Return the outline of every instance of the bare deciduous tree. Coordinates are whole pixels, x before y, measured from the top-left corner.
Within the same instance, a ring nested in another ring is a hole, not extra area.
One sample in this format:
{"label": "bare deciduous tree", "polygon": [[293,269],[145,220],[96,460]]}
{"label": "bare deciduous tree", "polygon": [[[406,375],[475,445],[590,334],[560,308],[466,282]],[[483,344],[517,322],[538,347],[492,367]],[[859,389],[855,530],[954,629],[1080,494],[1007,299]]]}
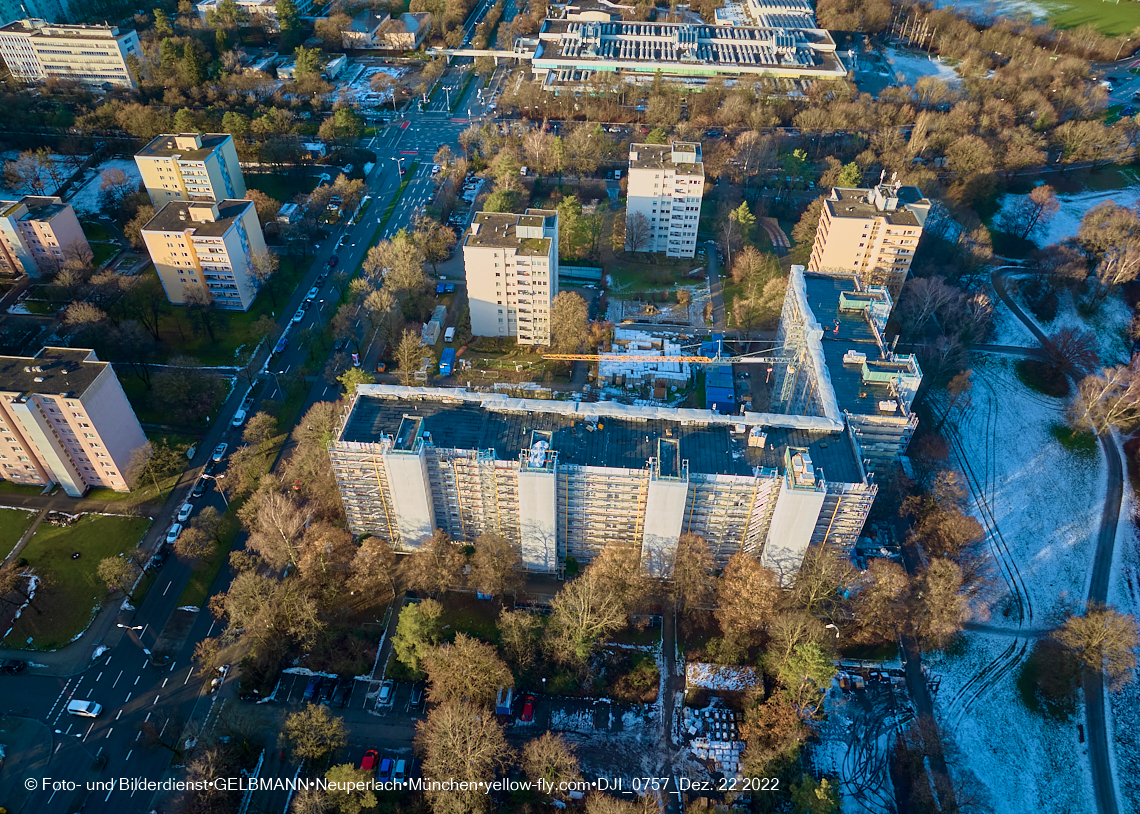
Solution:
{"label": "bare deciduous tree", "polygon": [[422,658],[423,667],[428,675],[430,700],[434,703],[462,700],[477,706],[489,708],[494,702],[500,686],[513,687],[514,680],[508,667],[499,657],[495,647],[458,632],[454,641],[428,650]]}
{"label": "bare deciduous tree", "polygon": [[491,780],[512,761],[513,754],[505,739],[502,728],[496,719],[479,706],[456,701],[449,701],[434,708],[426,720],[418,724],[415,740],[416,749],[423,759],[422,773],[427,777],[452,779],[470,784],[471,791],[428,791],[429,801],[435,814],[483,814],[488,808],[492,798],[480,789],[477,784]]}
{"label": "bare deciduous tree", "polygon": [[1129,614],[1123,614],[1110,607],[1092,605],[1082,616],[1070,616],[1054,636],[1076,659],[1082,668],[1103,672],[1113,690],[1118,691],[1133,680],[1137,661],[1135,650],[1140,644],[1140,635],[1135,618]]}

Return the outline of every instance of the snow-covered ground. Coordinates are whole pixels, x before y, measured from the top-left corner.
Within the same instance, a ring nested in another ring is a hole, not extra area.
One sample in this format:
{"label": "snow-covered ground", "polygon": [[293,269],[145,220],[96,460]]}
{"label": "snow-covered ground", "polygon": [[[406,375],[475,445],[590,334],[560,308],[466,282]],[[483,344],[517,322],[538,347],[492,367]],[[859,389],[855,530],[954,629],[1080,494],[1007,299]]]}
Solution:
{"label": "snow-covered ground", "polygon": [[900,73],[905,77],[899,84],[912,85],[920,78],[924,76],[934,76],[949,84],[957,84],[960,80],[954,68],[942,63],[938,58],[929,56],[924,53],[916,53],[893,48],[885,48],[884,52],[891,69],[891,76],[896,78]]}
{"label": "snow-covered ground", "polygon": [[957,12],[979,19],[988,20],[998,16],[1017,17],[1031,16],[1035,21],[1046,20],[1050,10],[1043,4],[1029,0],[934,0],[934,5],[939,8],[948,6]]}
{"label": "snow-covered ground", "polygon": [[[1119,803],[1122,814],[1137,814],[1140,810],[1140,684],[1134,681],[1121,692],[1108,694],[1110,742],[1113,746]],[[1120,516],[1112,570],[1113,578],[1110,582],[1107,603],[1123,613],[1140,614],[1140,538],[1133,517],[1138,508],[1136,496],[1126,485]]]}
{"label": "snow-covered ground", "polygon": [[[61,177],[65,179],[69,178],[74,171],[74,157],[52,154],[51,158],[58,166]],[[0,189],[4,194],[15,195],[34,194],[31,190],[8,187],[0,176]],[[9,162],[18,158],[21,151],[17,150],[7,150],[0,153],[0,167]],[[43,194],[52,195],[56,193],[56,185],[50,178],[45,176],[46,188]]]}
{"label": "snow-covered ground", "polygon": [[392,96],[390,90],[379,93],[372,90],[370,82],[374,74],[385,73],[398,79],[408,71],[402,68],[378,67],[369,67],[348,83],[339,88],[340,96],[350,103],[376,107],[386,104],[390,105]]}
{"label": "snow-covered ground", "polygon": [[1034,634],[1054,626],[1064,606],[1086,595],[1107,479],[1106,466],[1100,452],[1084,455],[1067,452],[1049,431],[1062,420],[1063,400],[1043,396],[1022,385],[1014,371],[1015,358],[984,354],[975,358],[972,405],[955,421],[952,434],[975,500],[973,511],[987,529],[998,587],[988,607],[987,631],[967,630],[962,646],[930,657],[926,665],[942,682],[935,701],[947,738],[960,746],[960,758],[952,767],[972,771],[986,788],[998,814],[1027,814],[1040,811],[1090,811],[1093,807],[1088,758],[1077,737],[1076,722],[1056,723],[1026,709],[1016,686],[1018,668],[1030,652]]}
{"label": "snow-covered ground", "polygon": [[76,192],[72,195],[69,201],[77,213],[97,213],[99,209],[100,186],[103,171],[113,169],[119,169],[124,171],[128,178],[140,184],[142,178],[133,159],[111,159],[100,164],[87,182]]}
{"label": "snow-covered ground", "polygon": [[[1060,302],[1055,319],[1050,322],[1035,320],[1044,333],[1051,334],[1063,327],[1092,330],[1096,335],[1098,342],[1098,352],[1102,365],[1115,365],[1128,363],[1131,357],[1128,329],[1131,319],[1131,308],[1118,296],[1109,296],[1096,312],[1086,317],[1079,313],[1071,293],[1062,291],[1060,295]],[[996,299],[994,344],[1030,347],[1036,346],[1037,342],[1019,319]],[[1020,294],[1013,294],[1028,316],[1034,320],[1032,312]]]}
{"label": "snow-covered ground", "polygon": [[[1081,220],[1088,210],[1105,201],[1111,201],[1122,206],[1135,207],[1140,200],[1140,185],[1105,191],[1086,191],[1075,193],[1058,193],[1060,208],[1049,224],[1032,238],[1038,246],[1045,246],[1076,236],[1079,230]],[[1008,208],[1019,205],[1027,196],[1007,194],[1002,196],[1001,205],[1003,213]],[[993,222],[999,223],[1000,214]]]}

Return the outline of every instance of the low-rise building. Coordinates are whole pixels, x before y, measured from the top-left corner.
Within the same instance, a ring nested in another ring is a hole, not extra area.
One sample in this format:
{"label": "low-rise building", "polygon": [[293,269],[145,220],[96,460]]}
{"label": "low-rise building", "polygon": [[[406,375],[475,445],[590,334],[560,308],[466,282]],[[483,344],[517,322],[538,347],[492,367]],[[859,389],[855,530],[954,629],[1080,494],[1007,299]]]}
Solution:
{"label": "low-rise building", "polygon": [[626,216],[626,250],[663,253],[670,257],[692,258],[695,254],[704,185],[704,170],[700,142],[673,142],[671,145],[635,144],[630,145]]}
{"label": "low-rise building", "polygon": [[792,266],[775,344],[785,358],[775,366],[771,411],[795,415],[821,416],[847,423],[858,446],[860,457],[869,471],[887,467],[904,454],[918,422],[912,406],[923,376],[915,355],[894,353],[884,331],[893,305],[889,290],[882,286],[866,286],[856,273],[806,273],[802,266]]}
{"label": "low-rise building", "polygon": [[375,12],[369,9],[365,9],[356,15],[348,26],[342,33],[342,44],[345,49],[365,50],[379,47],[379,33],[382,27],[388,23],[391,18],[387,12]]}
{"label": "low-rise building", "polygon": [[71,205],[54,196],[25,196],[17,201],[0,201],[0,274],[14,275],[24,273],[31,277],[51,276],[57,273],[69,258],[89,262],[94,255]]}
{"label": "low-rise building", "polygon": [[233,137],[223,133],[182,133],[159,135],[134,156],[153,206],[158,209],[171,201],[204,200],[208,201],[241,198],[247,193]]}
{"label": "low-rise building", "polygon": [[298,221],[303,217],[303,209],[299,204],[293,203],[286,203],[281,207],[276,215],[276,221],[281,224],[289,225]]}
{"label": "low-rise building", "polygon": [[168,298],[173,304],[185,304],[191,291],[197,289],[209,292],[215,307],[228,310],[249,310],[260,286],[254,274],[255,262],[267,251],[253,201],[239,200],[176,202],[167,203],[143,228],[142,235]]}
{"label": "low-rise building", "polygon": [[28,83],[42,82],[50,78],[75,80],[90,87],[114,86],[130,88],[136,87],[127,62],[128,57],[142,58],[143,54],[139,38],[134,30],[121,31],[112,26],[54,25],[40,19],[24,19],[0,27],[0,56],[16,81]]}
{"label": "low-rise building", "polygon": [[92,486],[128,491],[127,473],[133,457],[148,442],[110,363],[99,361],[93,350],[45,347],[33,357],[0,356],[0,478],[22,484],[37,485],[60,484],[69,496],[80,497]]}
{"label": "low-rise building", "polygon": [[878,489],[863,470],[853,439],[843,425],[824,418],[751,414],[725,416],[702,410],[519,399],[460,390],[359,385],[329,451],[351,532],[378,536],[404,552],[417,550],[439,528],[458,541],[473,542],[485,532],[500,535],[519,547],[527,571],[562,574],[568,562],[588,563],[612,542],[638,546],[647,573],[668,576],[679,537],[686,532],[704,536],[718,564],[742,551],[777,571],[785,582],[792,580],[809,548],[827,543],[848,550],[857,539]]}
{"label": "low-rise building", "polygon": [[431,32],[431,14],[424,12],[403,13],[397,18],[389,20],[379,31],[380,47],[391,50],[414,50],[420,47],[426,37]]}
{"label": "low-rise building", "polygon": [[[580,91],[588,87],[590,78],[600,73],[614,76],[622,82],[649,85],[657,75],[698,88],[714,76],[736,81],[794,80],[784,85],[801,93],[807,86],[795,84],[800,80],[844,79],[848,72],[838,56],[835,42],[828,31],[813,27],[795,27],[815,23],[807,17],[791,14],[769,18],[767,27],[690,23],[662,23],[561,19],[546,19],[541,26],[531,64],[536,78],[546,89]],[[772,92],[783,92],[774,83]]]}
{"label": "low-rise building", "polygon": [[[320,71],[321,76],[329,80],[334,79],[342,73],[348,67],[348,57],[343,54],[323,54],[321,58]],[[277,75],[279,79],[290,81],[296,80],[296,58],[290,58],[278,66]]]}
{"label": "low-rise building", "polygon": [[529,209],[523,214],[479,212],[463,238],[463,254],[472,334],[479,336],[516,337],[519,344],[550,345],[550,314],[553,301],[559,290],[558,239],[558,213],[554,210]]}
{"label": "low-rise building", "polygon": [[893,181],[870,188],[833,188],[825,199],[807,269],[813,271],[852,272],[860,276],[865,285],[886,285],[896,300],[908,274],[932,204],[918,188]]}
{"label": "low-rise building", "polygon": [[[257,21],[273,30],[279,30],[279,24],[277,18],[276,0],[236,0],[237,4],[250,15],[251,21]],[[217,10],[223,0],[201,0],[195,7],[203,21],[207,21],[209,13]],[[309,16],[313,10],[313,0],[295,0],[296,12],[302,16]]]}

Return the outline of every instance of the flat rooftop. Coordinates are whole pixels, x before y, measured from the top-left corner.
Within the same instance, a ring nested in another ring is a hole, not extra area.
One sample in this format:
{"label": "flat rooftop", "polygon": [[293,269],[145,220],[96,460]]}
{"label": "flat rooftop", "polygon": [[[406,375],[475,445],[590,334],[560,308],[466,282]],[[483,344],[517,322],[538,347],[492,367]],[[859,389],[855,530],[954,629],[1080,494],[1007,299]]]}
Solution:
{"label": "flat rooftop", "polygon": [[832,191],[832,195],[825,198],[825,204],[834,217],[866,219],[883,218],[891,225],[918,226],[923,225],[912,210],[906,208],[906,204],[917,203],[923,199],[917,187],[900,187],[898,198],[899,208],[892,210],[879,210],[867,195],[868,189],[847,189],[835,187]]}
{"label": "flat rooftop", "polygon": [[45,347],[34,357],[0,356],[0,391],[12,393],[30,393],[46,395],[62,395],[81,396],[109,364],[96,360],[92,350],[51,347]]}
{"label": "flat rooftop", "polygon": [[200,133],[201,148],[178,146],[175,134],[160,135],[154,139],[135,155],[142,157],[157,158],[171,158],[176,156],[184,160],[195,161],[202,161],[231,136],[227,134],[209,133]]}
{"label": "flat rooftop", "polygon": [[[476,248],[512,248],[529,255],[548,255],[550,250],[551,237],[519,237],[516,232],[516,227],[533,228],[544,228],[557,214],[551,210],[528,209],[525,214],[482,212],[477,213],[464,241],[464,245]],[[552,229],[554,223],[549,223]]]}
{"label": "flat rooftop", "polygon": [[879,401],[891,399],[889,387],[886,383],[864,382],[861,363],[843,362],[848,350],[866,354],[868,365],[873,369],[885,369],[893,364],[882,360],[880,349],[873,330],[861,313],[839,310],[840,293],[855,291],[853,284],[841,278],[805,273],[804,278],[807,297],[812,310],[823,331],[822,344],[826,363],[839,408],[860,415],[892,416],[905,418],[907,413],[900,402],[893,411],[879,410]]}
{"label": "flat rooftop", "polygon": [[[674,163],[672,159],[673,151],[672,145],[661,145],[636,143],[630,145],[630,169],[648,169],[655,170],[674,169],[679,172],[692,175],[704,175],[703,162],[680,162]],[[697,155],[701,155],[698,144]],[[631,158],[636,153],[636,159]]]}
{"label": "flat rooftop", "polygon": [[[27,19],[10,23],[0,28],[0,33],[24,34],[45,39],[74,39],[113,40],[120,36],[119,30],[115,27],[107,26],[92,26],[60,24],[49,24],[42,20]],[[128,31],[123,36],[133,32]]]}
{"label": "flat rooftop", "polygon": [[[521,451],[530,447],[533,431],[550,432],[550,444],[561,465],[644,469],[650,457],[658,457],[659,441],[675,442],[679,459],[688,461],[691,474],[752,476],[756,467],[783,470],[786,447],[808,447],[814,464],[827,480],[861,484],[862,474],[849,437],[842,431],[831,432],[764,426],[767,440],[765,448],[747,447],[747,433],[735,433],[731,417],[705,424],[683,421],[680,414],[709,412],[629,407],[612,403],[589,405],[531,400],[508,400],[510,410],[485,404],[480,395],[460,390],[416,389],[420,397],[407,397],[405,388],[392,388],[390,397],[385,394],[386,387],[377,385],[357,396],[339,439],[346,442],[377,443],[382,433],[396,438],[405,419],[420,419],[435,448],[494,451],[499,460],[517,460]],[[643,414],[678,414],[677,420],[638,417]],[[574,410],[593,408],[620,415],[592,415]]]}
{"label": "flat rooftop", "polygon": [[195,236],[221,237],[230,229],[235,219],[241,216],[249,206],[253,206],[253,201],[242,199],[229,199],[216,202],[219,215],[215,221],[194,220],[189,213],[191,208],[208,202],[178,201],[169,202],[143,227],[143,231],[152,232],[183,232],[187,230],[193,230]]}

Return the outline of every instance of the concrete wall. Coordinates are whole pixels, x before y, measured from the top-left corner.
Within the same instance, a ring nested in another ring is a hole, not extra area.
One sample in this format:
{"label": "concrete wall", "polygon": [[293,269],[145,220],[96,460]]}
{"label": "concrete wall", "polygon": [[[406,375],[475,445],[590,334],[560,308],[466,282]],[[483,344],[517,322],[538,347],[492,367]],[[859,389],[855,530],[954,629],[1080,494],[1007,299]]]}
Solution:
{"label": "concrete wall", "polygon": [[[98,471],[105,485],[119,491],[125,491],[129,488],[126,479],[126,470],[135,451],[144,446],[148,441],[111,365],[107,365],[94,382],[89,386],[80,399],[102,449],[87,452],[93,461],[99,460],[94,456],[97,451],[106,452],[115,467],[113,476],[99,466]],[[73,430],[79,439],[84,438],[81,428]],[[70,415],[68,420],[74,424]]]}
{"label": "concrete wall", "polygon": [[651,576],[663,578],[671,575],[678,540],[682,532],[689,486],[687,481],[654,479],[649,481],[642,541],[642,566]]}
{"label": "concrete wall", "polygon": [[518,498],[521,553],[525,570],[533,572],[554,573],[557,567],[557,480],[554,472],[524,469],[518,472]]}
{"label": "concrete wall", "polygon": [[761,564],[774,570],[780,577],[782,584],[788,585],[800,567],[818,521],[826,492],[814,489],[792,489],[785,474],[774,511],[767,539],[761,557]]}
{"label": "concrete wall", "polygon": [[429,540],[436,529],[433,506],[424,452],[422,447],[418,453],[388,452],[383,455],[390,493],[393,500],[401,548],[415,550]]}
{"label": "concrete wall", "polygon": [[41,461],[49,472],[52,479],[61,484],[67,494],[72,497],[82,497],[88,488],[56,436],[46,418],[32,399],[20,402],[12,402],[10,408],[13,414],[20,422],[26,436],[36,447]]}

